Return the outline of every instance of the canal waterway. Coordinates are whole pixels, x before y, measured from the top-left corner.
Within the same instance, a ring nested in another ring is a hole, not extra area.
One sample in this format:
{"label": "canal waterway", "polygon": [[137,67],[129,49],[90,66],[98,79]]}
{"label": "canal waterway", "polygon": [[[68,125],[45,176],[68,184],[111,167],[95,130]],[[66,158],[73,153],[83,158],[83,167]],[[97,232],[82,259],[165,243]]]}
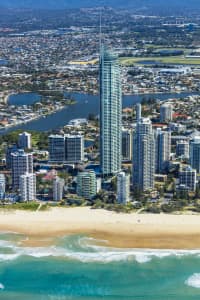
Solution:
{"label": "canal waterway", "polygon": [[[54,113],[30,122],[18,125],[11,128],[1,130],[0,133],[1,134],[15,130],[20,129],[25,130],[48,131],[62,127],[68,124],[69,121],[76,118],[87,118],[89,114],[99,115],[99,95],[93,95],[77,93],[73,93],[69,95],[76,100],[76,104],[67,106],[61,110],[57,111]],[[177,98],[186,97],[193,94],[199,94],[197,93],[186,92],[184,93],[176,93],[154,94],[130,95],[123,96],[123,107],[129,107],[141,101],[145,98],[147,99],[152,98],[161,100],[165,100],[173,98]],[[30,93],[22,93],[24,94],[11,95],[8,100],[9,105],[29,105],[34,103],[40,100],[40,96],[38,94]]]}

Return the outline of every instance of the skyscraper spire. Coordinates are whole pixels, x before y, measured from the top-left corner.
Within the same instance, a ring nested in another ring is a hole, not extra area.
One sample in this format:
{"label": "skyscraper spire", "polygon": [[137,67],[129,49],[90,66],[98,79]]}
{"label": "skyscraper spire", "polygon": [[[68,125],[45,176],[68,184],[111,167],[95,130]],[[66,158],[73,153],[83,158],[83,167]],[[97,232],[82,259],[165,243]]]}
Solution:
{"label": "skyscraper spire", "polygon": [[102,11],[100,7],[100,14],[99,18],[100,16],[99,23],[99,46],[100,54],[101,56],[102,44]]}

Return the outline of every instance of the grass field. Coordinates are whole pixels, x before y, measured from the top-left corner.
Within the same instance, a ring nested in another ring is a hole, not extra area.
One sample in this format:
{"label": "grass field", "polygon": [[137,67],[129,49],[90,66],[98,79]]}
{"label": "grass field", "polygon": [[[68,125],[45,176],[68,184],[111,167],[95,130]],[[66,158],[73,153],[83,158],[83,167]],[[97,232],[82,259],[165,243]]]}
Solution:
{"label": "grass field", "polygon": [[94,60],[86,61],[71,61],[67,64],[72,65],[86,65],[90,64],[93,65],[97,63],[98,61],[98,59],[92,59]]}
{"label": "grass field", "polygon": [[200,58],[187,58],[183,56],[168,56],[164,57],[121,57],[120,60],[121,64],[124,65],[130,65],[134,64],[145,65],[145,63],[143,64],[142,62],[149,62],[148,65],[155,64],[156,62],[166,64],[173,64],[192,65],[200,65]]}

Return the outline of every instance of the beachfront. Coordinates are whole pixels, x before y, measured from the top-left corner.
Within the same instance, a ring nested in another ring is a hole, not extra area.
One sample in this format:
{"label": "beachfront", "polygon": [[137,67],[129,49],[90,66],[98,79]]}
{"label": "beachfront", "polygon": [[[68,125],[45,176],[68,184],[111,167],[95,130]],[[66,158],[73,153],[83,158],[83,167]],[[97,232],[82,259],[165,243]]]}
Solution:
{"label": "beachfront", "polygon": [[82,234],[86,234],[99,239],[107,240],[110,246],[130,248],[172,249],[200,249],[200,215],[175,215],[161,214],[157,215],[147,214],[118,214],[113,212],[102,210],[93,210],[87,207],[79,207],[77,208],[52,208],[51,210],[42,212],[38,211],[34,212],[20,211],[0,211],[0,231],[8,231],[22,233],[29,236],[28,244],[34,245],[41,244],[41,239],[45,241],[47,237],[55,237],[64,235],[77,233]]}

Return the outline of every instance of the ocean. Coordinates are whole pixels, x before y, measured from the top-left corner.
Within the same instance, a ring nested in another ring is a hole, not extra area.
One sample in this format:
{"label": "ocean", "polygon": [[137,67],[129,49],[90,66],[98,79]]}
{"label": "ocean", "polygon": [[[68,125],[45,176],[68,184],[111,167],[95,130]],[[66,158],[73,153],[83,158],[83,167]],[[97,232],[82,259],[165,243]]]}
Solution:
{"label": "ocean", "polygon": [[9,233],[0,233],[0,300],[94,300],[98,299],[113,300],[134,300],[138,299],[153,300],[182,300],[200,299],[200,250],[189,251],[137,249],[120,249],[108,247],[106,241],[102,242],[86,236],[80,235],[73,235],[55,238],[50,245],[36,247],[24,246],[22,242],[29,238],[19,234]]}

